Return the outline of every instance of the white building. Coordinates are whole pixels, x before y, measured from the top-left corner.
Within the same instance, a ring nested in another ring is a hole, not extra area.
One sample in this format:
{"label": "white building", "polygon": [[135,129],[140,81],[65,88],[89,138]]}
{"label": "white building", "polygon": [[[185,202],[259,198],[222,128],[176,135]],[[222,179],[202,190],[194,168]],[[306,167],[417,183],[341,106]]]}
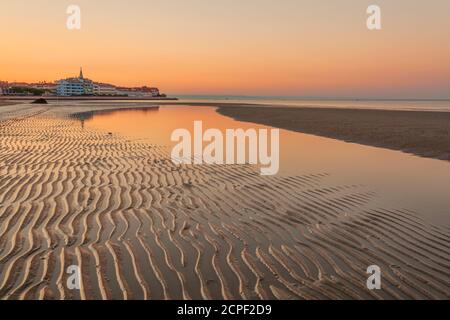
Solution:
{"label": "white building", "polygon": [[83,73],[81,68],[80,70],[80,74],[78,78],[69,78],[57,81],[57,87],[56,91],[58,96],[75,96],[90,95],[94,94],[94,86],[93,81],[84,78]]}
{"label": "white building", "polygon": [[100,83],[94,83],[93,88],[93,92],[95,95],[102,96],[114,96],[119,95],[119,93],[115,87],[111,85]]}
{"label": "white building", "polygon": [[156,97],[160,96],[160,92],[158,88],[153,87],[149,87],[143,86],[145,87],[133,87],[129,88],[125,87],[121,87],[117,88],[117,92],[122,95],[126,95],[130,97]]}

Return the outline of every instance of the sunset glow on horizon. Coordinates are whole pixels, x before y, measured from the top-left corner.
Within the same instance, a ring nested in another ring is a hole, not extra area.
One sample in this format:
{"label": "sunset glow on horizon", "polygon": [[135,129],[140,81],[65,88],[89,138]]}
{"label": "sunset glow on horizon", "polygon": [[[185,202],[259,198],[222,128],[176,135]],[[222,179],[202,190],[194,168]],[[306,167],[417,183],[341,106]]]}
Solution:
{"label": "sunset glow on horizon", "polygon": [[[77,75],[82,65],[86,77],[96,81],[125,86],[156,86],[168,94],[215,94],[335,97],[426,98],[450,98],[450,4],[448,0],[423,1],[351,0],[321,2],[296,0],[271,1],[267,0],[231,1],[171,0],[130,0],[62,1],[42,0],[1,0],[0,25],[3,46],[0,52],[0,81],[24,81],[28,82],[51,81]],[[381,31],[369,31],[366,27],[366,9],[371,3],[381,6],[383,27]],[[79,31],[66,29],[66,7],[71,4],[80,5],[82,12],[82,27]]]}

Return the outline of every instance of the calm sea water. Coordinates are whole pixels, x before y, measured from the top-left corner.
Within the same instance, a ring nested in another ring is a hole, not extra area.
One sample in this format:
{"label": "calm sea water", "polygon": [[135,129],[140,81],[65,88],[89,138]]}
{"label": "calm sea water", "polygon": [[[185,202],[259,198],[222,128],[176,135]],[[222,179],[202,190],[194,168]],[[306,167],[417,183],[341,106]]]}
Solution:
{"label": "calm sea water", "polygon": [[364,109],[404,110],[429,111],[441,111],[450,112],[450,100],[366,100],[362,99],[360,100],[306,99],[302,99],[286,97],[261,97],[223,96],[179,96],[181,102],[193,102],[200,101],[204,102],[231,103],[247,103],[262,104],[272,106],[308,107],[321,108],[341,108]]}
{"label": "calm sea water", "polygon": [[[336,140],[284,130],[280,130],[280,175],[297,175],[325,173],[330,175],[326,180],[327,185],[361,185],[369,188],[377,193],[380,204],[400,209],[408,209],[417,212],[430,222],[441,225],[450,225],[450,162],[422,158],[396,151],[344,142]],[[193,122],[202,119],[204,128],[217,128],[223,132],[227,129],[238,128],[271,128],[249,123],[240,122],[218,114],[213,107],[174,106],[162,106],[158,109],[149,110],[135,109],[94,114],[83,121],[83,127],[112,132],[137,139],[143,139],[153,143],[170,147],[175,144],[169,140],[174,129],[183,128],[193,131]],[[140,103],[133,103],[132,106],[138,107]],[[141,103],[142,108],[149,103]],[[116,105],[128,105],[122,102]]]}

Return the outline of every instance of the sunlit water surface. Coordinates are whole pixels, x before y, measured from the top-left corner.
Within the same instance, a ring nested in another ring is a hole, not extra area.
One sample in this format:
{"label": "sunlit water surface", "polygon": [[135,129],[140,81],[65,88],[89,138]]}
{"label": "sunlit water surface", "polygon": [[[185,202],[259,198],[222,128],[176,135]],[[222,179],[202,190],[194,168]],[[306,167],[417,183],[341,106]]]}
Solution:
{"label": "sunlit water surface", "polygon": [[[437,225],[446,226],[450,225],[450,162],[423,158],[396,151],[350,143],[321,137],[284,130],[280,130],[280,175],[296,175],[326,173],[330,175],[325,182],[330,185],[364,185],[377,193],[383,204],[396,208],[414,210],[426,220]],[[217,128],[223,132],[227,129],[241,128],[246,129],[253,128],[258,129],[271,128],[251,123],[239,122],[219,114],[211,107],[173,106],[162,106],[158,109],[135,109],[94,113],[79,123],[86,128],[92,128],[112,132],[136,139],[144,139],[154,144],[165,145],[171,148],[175,143],[170,140],[173,130],[180,128],[189,129],[192,133],[194,120],[202,120],[204,129]]]}

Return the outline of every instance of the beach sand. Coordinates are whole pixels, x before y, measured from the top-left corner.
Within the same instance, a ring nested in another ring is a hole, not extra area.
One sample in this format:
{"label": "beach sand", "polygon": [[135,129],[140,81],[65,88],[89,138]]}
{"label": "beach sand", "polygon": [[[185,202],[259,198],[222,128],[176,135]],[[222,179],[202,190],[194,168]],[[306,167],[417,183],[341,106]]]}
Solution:
{"label": "beach sand", "polygon": [[15,101],[7,100],[0,98],[0,107],[16,105],[17,104],[21,104],[24,102],[22,101]]}
{"label": "beach sand", "polygon": [[[430,225],[413,212],[382,206],[372,191],[358,185],[335,185],[327,183],[327,173],[284,177],[264,177],[252,166],[176,166],[171,162],[168,148],[117,135],[85,128],[69,114],[96,108],[83,107],[21,105],[0,108],[0,134],[1,138],[0,169],[0,298],[5,299],[392,299],[450,299],[448,288],[450,252],[450,232],[448,227]],[[366,268],[374,264],[380,266],[382,273],[382,290],[368,290]],[[80,266],[82,274],[81,290],[69,290],[65,284],[69,276],[65,270],[72,265]],[[231,108],[226,113],[245,111]]]}
{"label": "beach sand", "polygon": [[379,110],[347,109],[275,107],[237,106],[224,106],[217,111],[221,114],[228,116],[240,121],[251,122],[311,134],[367,145],[399,150],[421,156],[445,160],[450,160],[450,112],[397,111]]}

